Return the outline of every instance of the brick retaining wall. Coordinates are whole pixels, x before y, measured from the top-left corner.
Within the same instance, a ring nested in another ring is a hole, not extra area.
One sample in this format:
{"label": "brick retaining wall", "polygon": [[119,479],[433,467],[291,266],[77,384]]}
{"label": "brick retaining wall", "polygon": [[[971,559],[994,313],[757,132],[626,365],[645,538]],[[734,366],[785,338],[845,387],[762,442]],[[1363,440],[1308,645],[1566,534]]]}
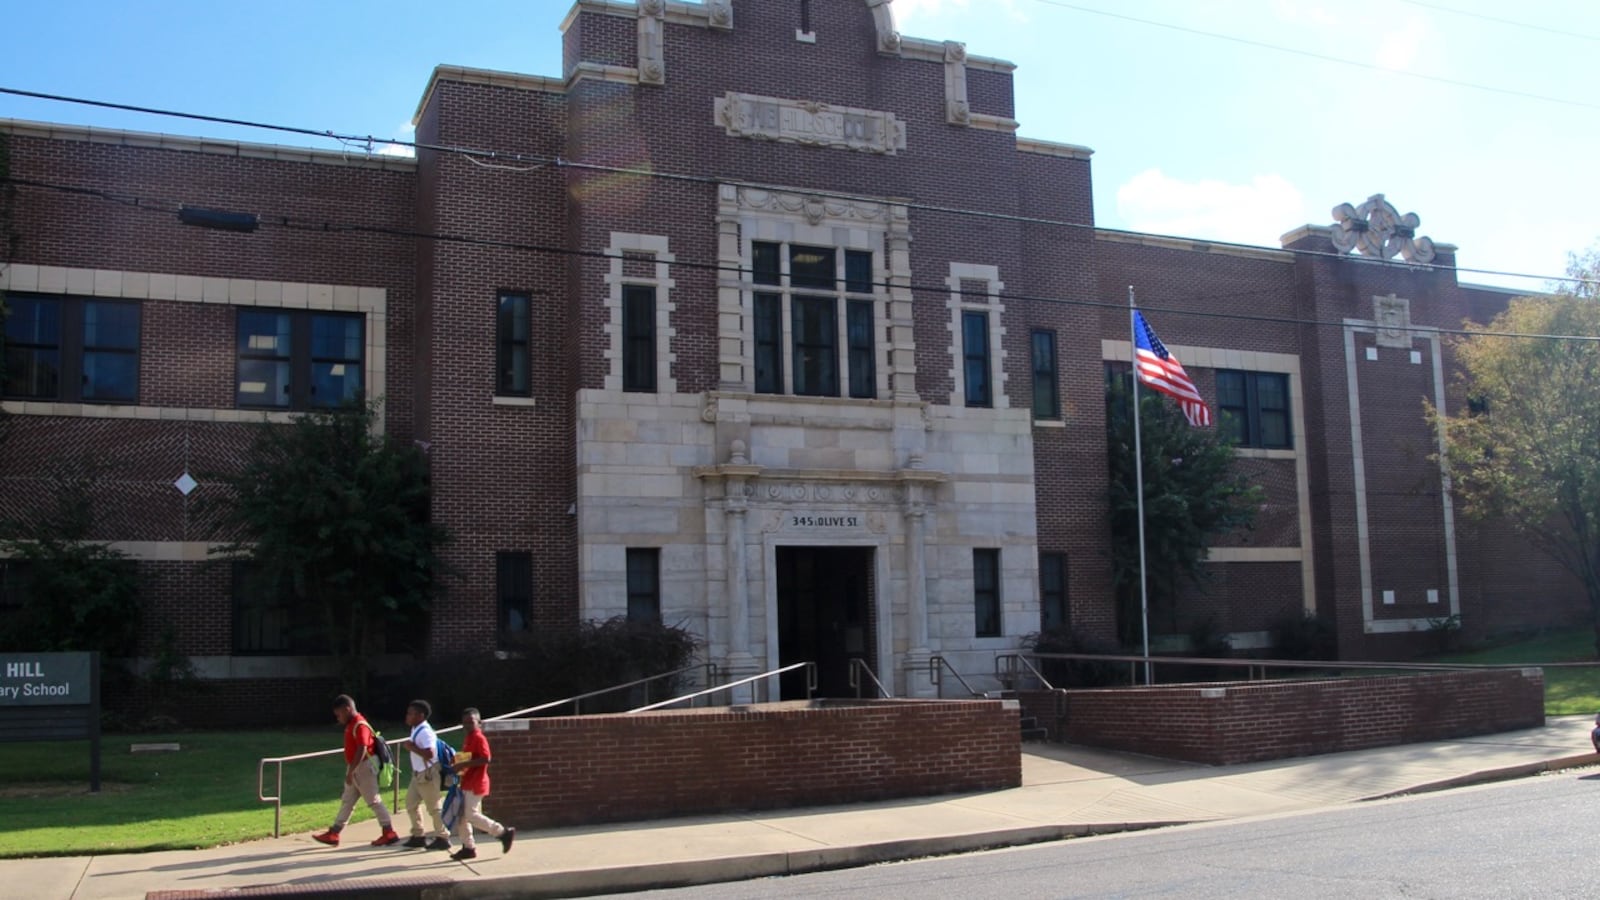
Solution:
{"label": "brick retaining wall", "polygon": [[[1544,672],[1534,668],[1315,680],[1061,691],[1066,707],[1065,740],[1077,744],[1217,765],[1311,755],[1499,732],[1543,725]],[[1047,699],[1028,698],[1027,708],[1046,707]]]}
{"label": "brick retaining wall", "polygon": [[992,701],[879,701],[808,707],[803,703],[762,705],[738,712],[721,709],[522,720],[488,724],[494,759],[489,813],[498,820],[524,827],[545,827],[746,810],[832,804],[1017,787],[1021,781],[1019,713],[1015,705]]}

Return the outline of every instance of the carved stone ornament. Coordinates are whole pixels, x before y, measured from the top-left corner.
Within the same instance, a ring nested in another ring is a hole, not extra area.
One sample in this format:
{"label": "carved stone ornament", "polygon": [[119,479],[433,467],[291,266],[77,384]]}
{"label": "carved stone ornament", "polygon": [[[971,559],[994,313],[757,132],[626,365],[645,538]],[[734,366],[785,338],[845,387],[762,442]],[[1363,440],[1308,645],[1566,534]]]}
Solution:
{"label": "carved stone ornament", "polygon": [[641,83],[662,85],[665,81],[664,55],[665,0],[643,0],[639,3],[638,26],[638,75]]}
{"label": "carved stone ornament", "polygon": [[901,37],[896,29],[890,4],[893,0],[865,0],[872,13],[878,40],[878,48],[882,53],[899,54],[901,47]]}
{"label": "carved stone ornament", "polygon": [[782,213],[803,216],[809,224],[816,225],[825,220],[874,222],[886,221],[891,214],[891,208],[885,204],[834,197],[820,197],[813,195],[766,190],[741,186],[737,188],[737,201],[739,209],[770,213]]}
{"label": "carved stone ornament", "polygon": [[1409,299],[1399,298],[1393,293],[1386,296],[1373,296],[1374,320],[1377,329],[1376,342],[1380,347],[1388,347],[1409,349],[1412,345]]}
{"label": "carved stone ornament", "polygon": [[709,23],[711,27],[726,30],[731,30],[733,26],[733,15],[731,0],[704,0]]}
{"label": "carved stone ornament", "polygon": [[1409,263],[1426,264],[1435,258],[1435,245],[1429,237],[1417,237],[1416,232],[1421,220],[1414,212],[1402,215],[1380,194],[1375,194],[1358,207],[1343,203],[1333,209],[1332,214],[1335,221],[1331,236],[1335,248],[1341,253],[1357,252],[1365,256],[1387,259],[1398,257]]}
{"label": "carved stone ornament", "polygon": [[803,101],[729,92],[725,96],[714,100],[714,122],[723,127],[730,136],[743,137],[839,148],[892,155],[906,147],[906,124],[887,112],[833,106],[815,101]]}

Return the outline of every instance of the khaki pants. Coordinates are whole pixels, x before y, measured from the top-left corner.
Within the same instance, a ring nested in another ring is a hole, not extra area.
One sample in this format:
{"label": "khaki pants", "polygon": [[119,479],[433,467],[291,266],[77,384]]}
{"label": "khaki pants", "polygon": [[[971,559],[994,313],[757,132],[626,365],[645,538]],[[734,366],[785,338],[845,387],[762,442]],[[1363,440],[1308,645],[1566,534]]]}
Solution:
{"label": "khaki pants", "polygon": [[344,785],[340,808],[330,830],[338,833],[349,820],[358,798],[363,799],[374,813],[381,827],[386,831],[392,829],[392,820],[389,812],[383,802],[377,783],[376,774],[369,759],[357,765],[352,781]]}
{"label": "khaki pants", "polygon": [[462,790],[463,805],[461,814],[457,822],[457,835],[461,842],[463,848],[471,849],[475,848],[473,827],[476,826],[498,838],[504,833],[505,829],[503,825],[489,818],[480,811],[485,796]]}
{"label": "khaki pants", "polygon": [[424,836],[421,808],[425,806],[433,824],[431,835],[436,838],[448,838],[448,832],[443,823],[442,814],[442,794],[440,782],[441,769],[439,765],[431,765],[421,771],[413,771],[406,797],[405,808],[411,824],[410,834],[414,837]]}

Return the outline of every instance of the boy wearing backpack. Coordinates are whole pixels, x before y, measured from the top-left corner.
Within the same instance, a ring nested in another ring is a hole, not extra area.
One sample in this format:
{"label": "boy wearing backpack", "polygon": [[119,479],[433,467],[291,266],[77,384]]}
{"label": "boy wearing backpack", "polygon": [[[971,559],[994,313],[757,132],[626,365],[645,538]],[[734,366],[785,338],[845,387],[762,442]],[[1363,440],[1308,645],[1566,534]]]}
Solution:
{"label": "boy wearing backpack", "polygon": [[503,853],[509,852],[515,839],[516,829],[504,826],[481,813],[482,802],[490,792],[489,766],[491,762],[491,753],[487,738],[482,730],[479,710],[470,707],[463,710],[462,723],[466,736],[453,765],[455,772],[460,775],[463,807],[456,826],[463,848],[450,856],[453,860],[464,861],[476,858],[474,825],[499,839]]}
{"label": "boy wearing backpack", "polygon": [[[400,744],[410,757],[412,774],[406,798],[406,810],[411,824],[410,835],[404,846],[411,848],[426,848],[430,850],[449,850],[450,842],[442,817],[443,745],[428,721],[432,706],[420,698],[408,704],[405,720],[411,731],[409,737]],[[420,808],[425,805],[433,826],[431,843],[425,836]]]}
{"label": "boy wearing backpack", "polygon": [[333,700],[333,715],[344,727],[344,756],[347,766],[340,808],[332,824],[327,831],[313,835],[314,840],[332,846],[340,844],[340,834],[351,815],[358,797],[364,800],[374,813],[382,830],[380,836],[372,842],[372,846],[389,846],[401,840],[393,829],[391,817],[381,798],[376,770],[368,761],[370,757],[378,757],[382,752],[376,746],[380,739],[368,721],[357,711],[355,702],[350,696],[341,694]]}

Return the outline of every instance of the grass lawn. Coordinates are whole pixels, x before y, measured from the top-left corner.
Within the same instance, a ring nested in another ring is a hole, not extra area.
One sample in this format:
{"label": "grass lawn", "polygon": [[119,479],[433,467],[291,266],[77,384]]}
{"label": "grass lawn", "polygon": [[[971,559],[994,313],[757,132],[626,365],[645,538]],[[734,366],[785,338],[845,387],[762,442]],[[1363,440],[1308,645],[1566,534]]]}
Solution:
{"label": "grass lawn", "polygon": [[[338,726],[317,730],[104,735],[102,739],[102,791],[88,794],[89,742],[0,743],[0,770],[9,774],[0,781],[0,820],[10,824],[0,832],[0,858],[198,848],[272,836],[273,805],[256,800],[257,762],[262,756],[282,756],[334,748],[341,744]],[[283,833],[325,827],[336,810],[343,771],[342,759],[336,757],[284,764]],[[131,753],[130,744],[176,742],[183,746],[179,752]],[[268,793],[273,793],[273,768],[267,767]],[[363,804],[357,804],[357,819],[370,815]]]}
{"label": "grass lawn", "polygon": [[[1438,656],[1429,661],[1486,664],[1500,664],[1596,661],[1595,637],[1592,628],[1578,628],[1487,648]],[[1546,668],[1546,715],[1589,714],[1600,713],[1600,666],[1584,668]]]}

